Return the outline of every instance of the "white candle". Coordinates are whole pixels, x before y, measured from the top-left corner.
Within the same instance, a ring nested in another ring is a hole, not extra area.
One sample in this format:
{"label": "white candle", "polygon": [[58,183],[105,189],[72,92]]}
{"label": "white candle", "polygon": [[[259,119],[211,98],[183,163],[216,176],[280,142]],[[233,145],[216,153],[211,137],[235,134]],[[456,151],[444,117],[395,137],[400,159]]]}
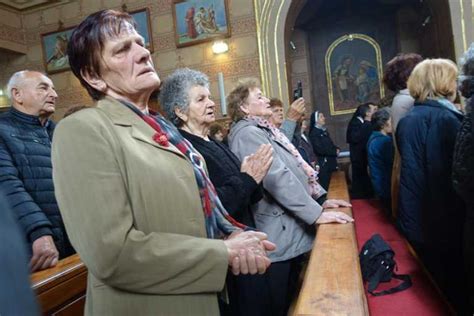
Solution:
{"label": "white candle", "polygon": [[222,115],[225,116],[227,115],[227,108],[225,92],[224,85],[224,79],[223,74],[224,73],[220,72],[218,74],[218,84],[220,97],[221,111]]}

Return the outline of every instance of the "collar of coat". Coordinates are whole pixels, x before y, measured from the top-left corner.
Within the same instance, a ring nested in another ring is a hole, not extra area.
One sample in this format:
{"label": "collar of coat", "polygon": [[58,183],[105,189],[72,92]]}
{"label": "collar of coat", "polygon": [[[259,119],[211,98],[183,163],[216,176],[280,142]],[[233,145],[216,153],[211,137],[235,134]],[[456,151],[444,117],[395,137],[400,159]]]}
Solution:
{"label": "collar of coat", "polygon": [[107,117],[111,120],[114,125],[125,127],[131,129],[131,136],[136,139],[161,149],[173,152],[181,157],[186,158],[176,147],[172,145],[165,147],[153,140],[153,136],[155,135],[155,130],[150,126],[141,118],[135,113],[124,105],[119,101],[110,97],[106,97],[98,101],[97,108],[106,114]]}
{"label": "collar of coat", "polygon": [[51,128],[49,127],[54,127],[54,124],[49,118],[43,126],[39,118],[39,116],[27,114],[18,110],[12,106],[11,105],[10,112],[11,114],[14,118],[22,123],[26,124],[31,125],[41,126],[47,129]]}
{"label": "collar of coat", "polygon": [[[426,101],[421,102],[417,102],[413,105],[416,106],[426,106],[447,110],[454,114],[457,118],[461,120],[464,116],[464,114],[455,108],[455,107],[451,102],[446,100],[447,99],[442,99],[446,102],[442,102],[441,100],[429,99],[424,100]],[[451,106],[447,106],[447,105],[442,103],[448,102],[452,105]]]}

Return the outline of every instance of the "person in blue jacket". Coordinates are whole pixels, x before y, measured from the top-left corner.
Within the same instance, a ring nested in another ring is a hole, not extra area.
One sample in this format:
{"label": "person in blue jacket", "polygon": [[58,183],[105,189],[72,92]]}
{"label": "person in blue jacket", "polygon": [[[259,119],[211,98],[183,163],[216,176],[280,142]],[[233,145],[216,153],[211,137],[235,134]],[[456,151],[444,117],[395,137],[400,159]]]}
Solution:
{"label": "person in blue jacket", "polygon": [[56,265],[59,259],[69,256],[75,252],[68,238],[56,199],[52,176],[51,145],[55,124],[50,118],[55,110],[57,95],[52,80],[40,72],[25,70],[14,73],[7,84],[7,93],[12,103],[11,109],[0,116],[0,189],[4,190],[8,202],[13,209],[15,218],[18,222],[29,245],[30,265],[32,272],[52,267]]}
{"label": "person in blue jacket", "polygon": [[391,136],[392,128],[390,114],[387,109],[381,109],[372,115],[371,123],[373,128],[373,131],[367,143],[368,162],[371,180],[374,191],[377,197],[381,202],[385,210],[390,214],[391,204],[391,174],[394,154],[393,141]]}
{"label": "person in blue jacket", "polygon": [[414,108],[399,122],[396,132],[396,141],[401,157],[398,226],[412,245],[440,288],[451,303],[459,315],[463,315],[466,302],[465,277],[462,260],[463,228],[465,220],[465,210],[464,203],[454,190],[452,179],[452,163],[456,136],[460,128],[463,115],[453,103],[457,92],[457,67],[452,61],[445,59],[427,59],[417,65],[410,76],[407,84],[410,94],[415,100]]}

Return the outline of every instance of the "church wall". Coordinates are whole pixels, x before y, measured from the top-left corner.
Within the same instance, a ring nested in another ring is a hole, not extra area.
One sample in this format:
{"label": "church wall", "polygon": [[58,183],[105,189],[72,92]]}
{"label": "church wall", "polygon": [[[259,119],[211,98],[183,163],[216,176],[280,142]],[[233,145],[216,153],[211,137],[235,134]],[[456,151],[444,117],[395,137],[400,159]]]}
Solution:
{"label": "church wall", "polygon": [[[211,79],[211,91],[220,114],[220,103],[217,82],[217,72],[223,72],[226,92],[230,90],[241,77],[255,77],[260,78],[260,73],[254,11],[252,0],[228,0],[231,37],[225,40],[229,43],[229,52],[222,55],[214,55],[211,50],[212,42],[177,49],[175,43],[171,0],[160,0],[148,1],[127,1],[127,10],[131,11],[147,7],[150,11],[154,52],[152,56],[159,75],[163,79],[179,67],[189,67],[205,72]],[[3,88],[13,72],[24,69],[31,69],[44,71],[40,34],[57,30],[59,19],[63,22],[65,27],[76,26],[89,14],[105,8],[121,9],[122,0],[82,0],[23,14],[19,17],[21,24],[13,17],[3,20],[0,10],[0,23],[10,23],[12,27],[23,28],[27,47],[27,54],[18,54],[0,51],[0,66],[2,70],[0,74],[0,84]],[[81,104],[92,104],[92,101],[71,71],[49,75],[56,87],[59,97],[57,105],[57,110],[53,118],[57,120],[61,118],[68,107]]]}
{"label": "church wall", "polygon": [[311,68],[309,54],[309,50],[307,34],[305,31],[299,29],[295,29],[292,34],[290,40],[295,44],[295,49],[288,49],[291,74],[290,76],[291,80],[290,84],[292,88],[296,88],[298,80],[302,82],[303,90],[303,96],[306,102],[307,114],[311,113],[313,109],[317,109],[317,103],[314,102],[312,95],[311,73],[310,75]]}

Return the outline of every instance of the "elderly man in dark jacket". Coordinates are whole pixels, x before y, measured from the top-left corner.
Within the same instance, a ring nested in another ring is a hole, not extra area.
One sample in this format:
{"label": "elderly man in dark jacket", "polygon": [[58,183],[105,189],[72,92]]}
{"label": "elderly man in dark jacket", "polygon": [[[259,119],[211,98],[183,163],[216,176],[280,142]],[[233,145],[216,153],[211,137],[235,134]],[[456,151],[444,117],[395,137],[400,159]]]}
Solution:
{"label": "elderly man in dark jacket", "polygon": [[56,265],[59,259],[75,253],[67,237],[55,197],[52,176],[51,151],[51,141],[55,124],[48,118],[54,113],[57,96],[52,81],[41,73],[34,71],[21,71],[16,73],[10,78],[7,88],[7,92],[12,102],[12,106],[9,111],[0,116],[0,187],[6,194],[9,203],[12,207],[16,218],[30,246],[29,250],[31,255],[30,268],[34,271],[48,268]]}

